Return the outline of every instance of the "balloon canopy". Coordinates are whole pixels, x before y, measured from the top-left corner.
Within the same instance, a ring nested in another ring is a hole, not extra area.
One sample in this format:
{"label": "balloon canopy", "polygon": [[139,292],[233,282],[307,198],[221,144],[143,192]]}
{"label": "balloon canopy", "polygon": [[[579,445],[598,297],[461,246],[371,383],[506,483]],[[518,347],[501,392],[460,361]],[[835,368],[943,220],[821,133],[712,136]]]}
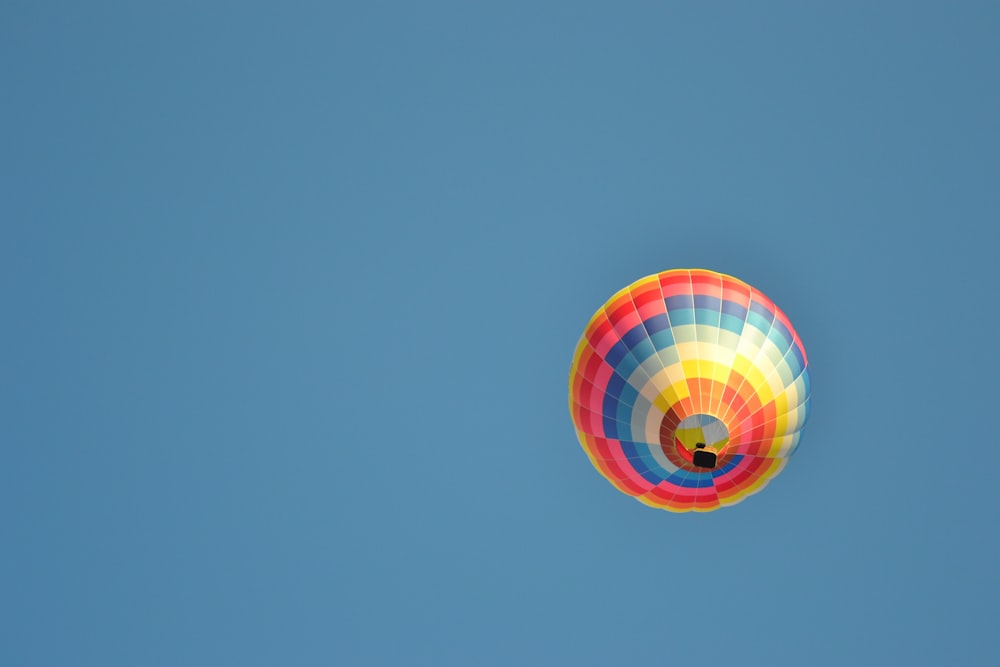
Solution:
{"label": "balloon canopy", "polygon": [[615,294],[591,319],[577,347],[570,374],[568,403],[580,443],[597,470],[621,491],[646,504],[676,512],[712,510],[737,503],[760,490],[781,471],[797,447],[810,407],[810,385],[805,348],[785,314],[761,292],[734,277],[703,269],[677,269],[642,278]]}

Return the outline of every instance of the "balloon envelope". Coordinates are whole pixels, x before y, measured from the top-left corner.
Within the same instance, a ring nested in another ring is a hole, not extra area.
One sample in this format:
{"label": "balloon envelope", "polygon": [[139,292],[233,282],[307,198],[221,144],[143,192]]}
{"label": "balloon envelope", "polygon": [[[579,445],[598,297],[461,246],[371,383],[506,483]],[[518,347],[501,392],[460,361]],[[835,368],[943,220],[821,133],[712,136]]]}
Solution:
{"label": "balloon envelope", "polygon": [[810,409],[810,387],[805,348],[785,314],[761,292],[734,277],[703,269],[677,269],[642,278],[614,295],[591,319],[577,347],[570,373],[569,406],[579,440],[596,469],[621,491],[650,506],[677,512],[712,510],[737,503],[760,490],[781,471],[796,448]]}

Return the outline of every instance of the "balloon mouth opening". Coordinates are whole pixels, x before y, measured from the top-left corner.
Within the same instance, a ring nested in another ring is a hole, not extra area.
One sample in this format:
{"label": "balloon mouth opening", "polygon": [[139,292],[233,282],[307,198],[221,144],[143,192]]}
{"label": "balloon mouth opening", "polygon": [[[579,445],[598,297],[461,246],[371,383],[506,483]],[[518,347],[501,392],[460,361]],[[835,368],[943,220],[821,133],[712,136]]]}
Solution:
{"label": "balloon mouth opening", "polygon": [[725,424],[718,418],[707,414],[698,414],[687,417],[680,422],[674,432],[674,443],[679,456],[696,468],[707,469],[712,469],[716,468],[729,442],[729,431]]}

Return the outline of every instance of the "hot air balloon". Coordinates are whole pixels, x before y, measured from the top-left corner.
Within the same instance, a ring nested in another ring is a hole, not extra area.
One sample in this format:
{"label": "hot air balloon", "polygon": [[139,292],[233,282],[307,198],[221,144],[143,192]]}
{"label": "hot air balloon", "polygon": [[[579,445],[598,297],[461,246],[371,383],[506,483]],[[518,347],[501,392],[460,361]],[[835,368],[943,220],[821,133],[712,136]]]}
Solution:
{"label": "hot air balloon", "polygon": [[735,277],[703,269],[677,269],[645,277],[621,290],[593,315],[576,349],[569,380],[569,406],[579,440],[594,467],[622,492],[650,506],[675,512],[710,511],[737,503],[762,489],[782,470],[797,447],[810,410],[810,385],[805,348],[785,314],[764,294]]}

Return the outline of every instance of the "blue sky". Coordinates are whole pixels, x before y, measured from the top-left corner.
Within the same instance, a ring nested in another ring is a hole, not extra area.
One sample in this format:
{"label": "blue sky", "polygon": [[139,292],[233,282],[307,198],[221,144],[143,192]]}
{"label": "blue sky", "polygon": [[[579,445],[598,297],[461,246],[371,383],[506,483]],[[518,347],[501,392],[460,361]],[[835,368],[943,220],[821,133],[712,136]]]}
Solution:
{"label": "blue sky", "polygon": [[[7,3],[0,7],[0,305],[4,314],[0,350],[0,520],[3,547],[0,662],[6,665],[775,665],[996,665],[997,527],[995,405],[997,393],[995,228],[1000,207],[1000,12],[994,3],[383,3]],[[650,509],[617,492],[592,469],[575,438],[565,401],[573,347],[591,314],[614,290],[655,271],[692,265],[731,273],[763,290],[789,314],[810,353],[813,413],[795,459],[763,493],[710,515],[675,515]]]}

